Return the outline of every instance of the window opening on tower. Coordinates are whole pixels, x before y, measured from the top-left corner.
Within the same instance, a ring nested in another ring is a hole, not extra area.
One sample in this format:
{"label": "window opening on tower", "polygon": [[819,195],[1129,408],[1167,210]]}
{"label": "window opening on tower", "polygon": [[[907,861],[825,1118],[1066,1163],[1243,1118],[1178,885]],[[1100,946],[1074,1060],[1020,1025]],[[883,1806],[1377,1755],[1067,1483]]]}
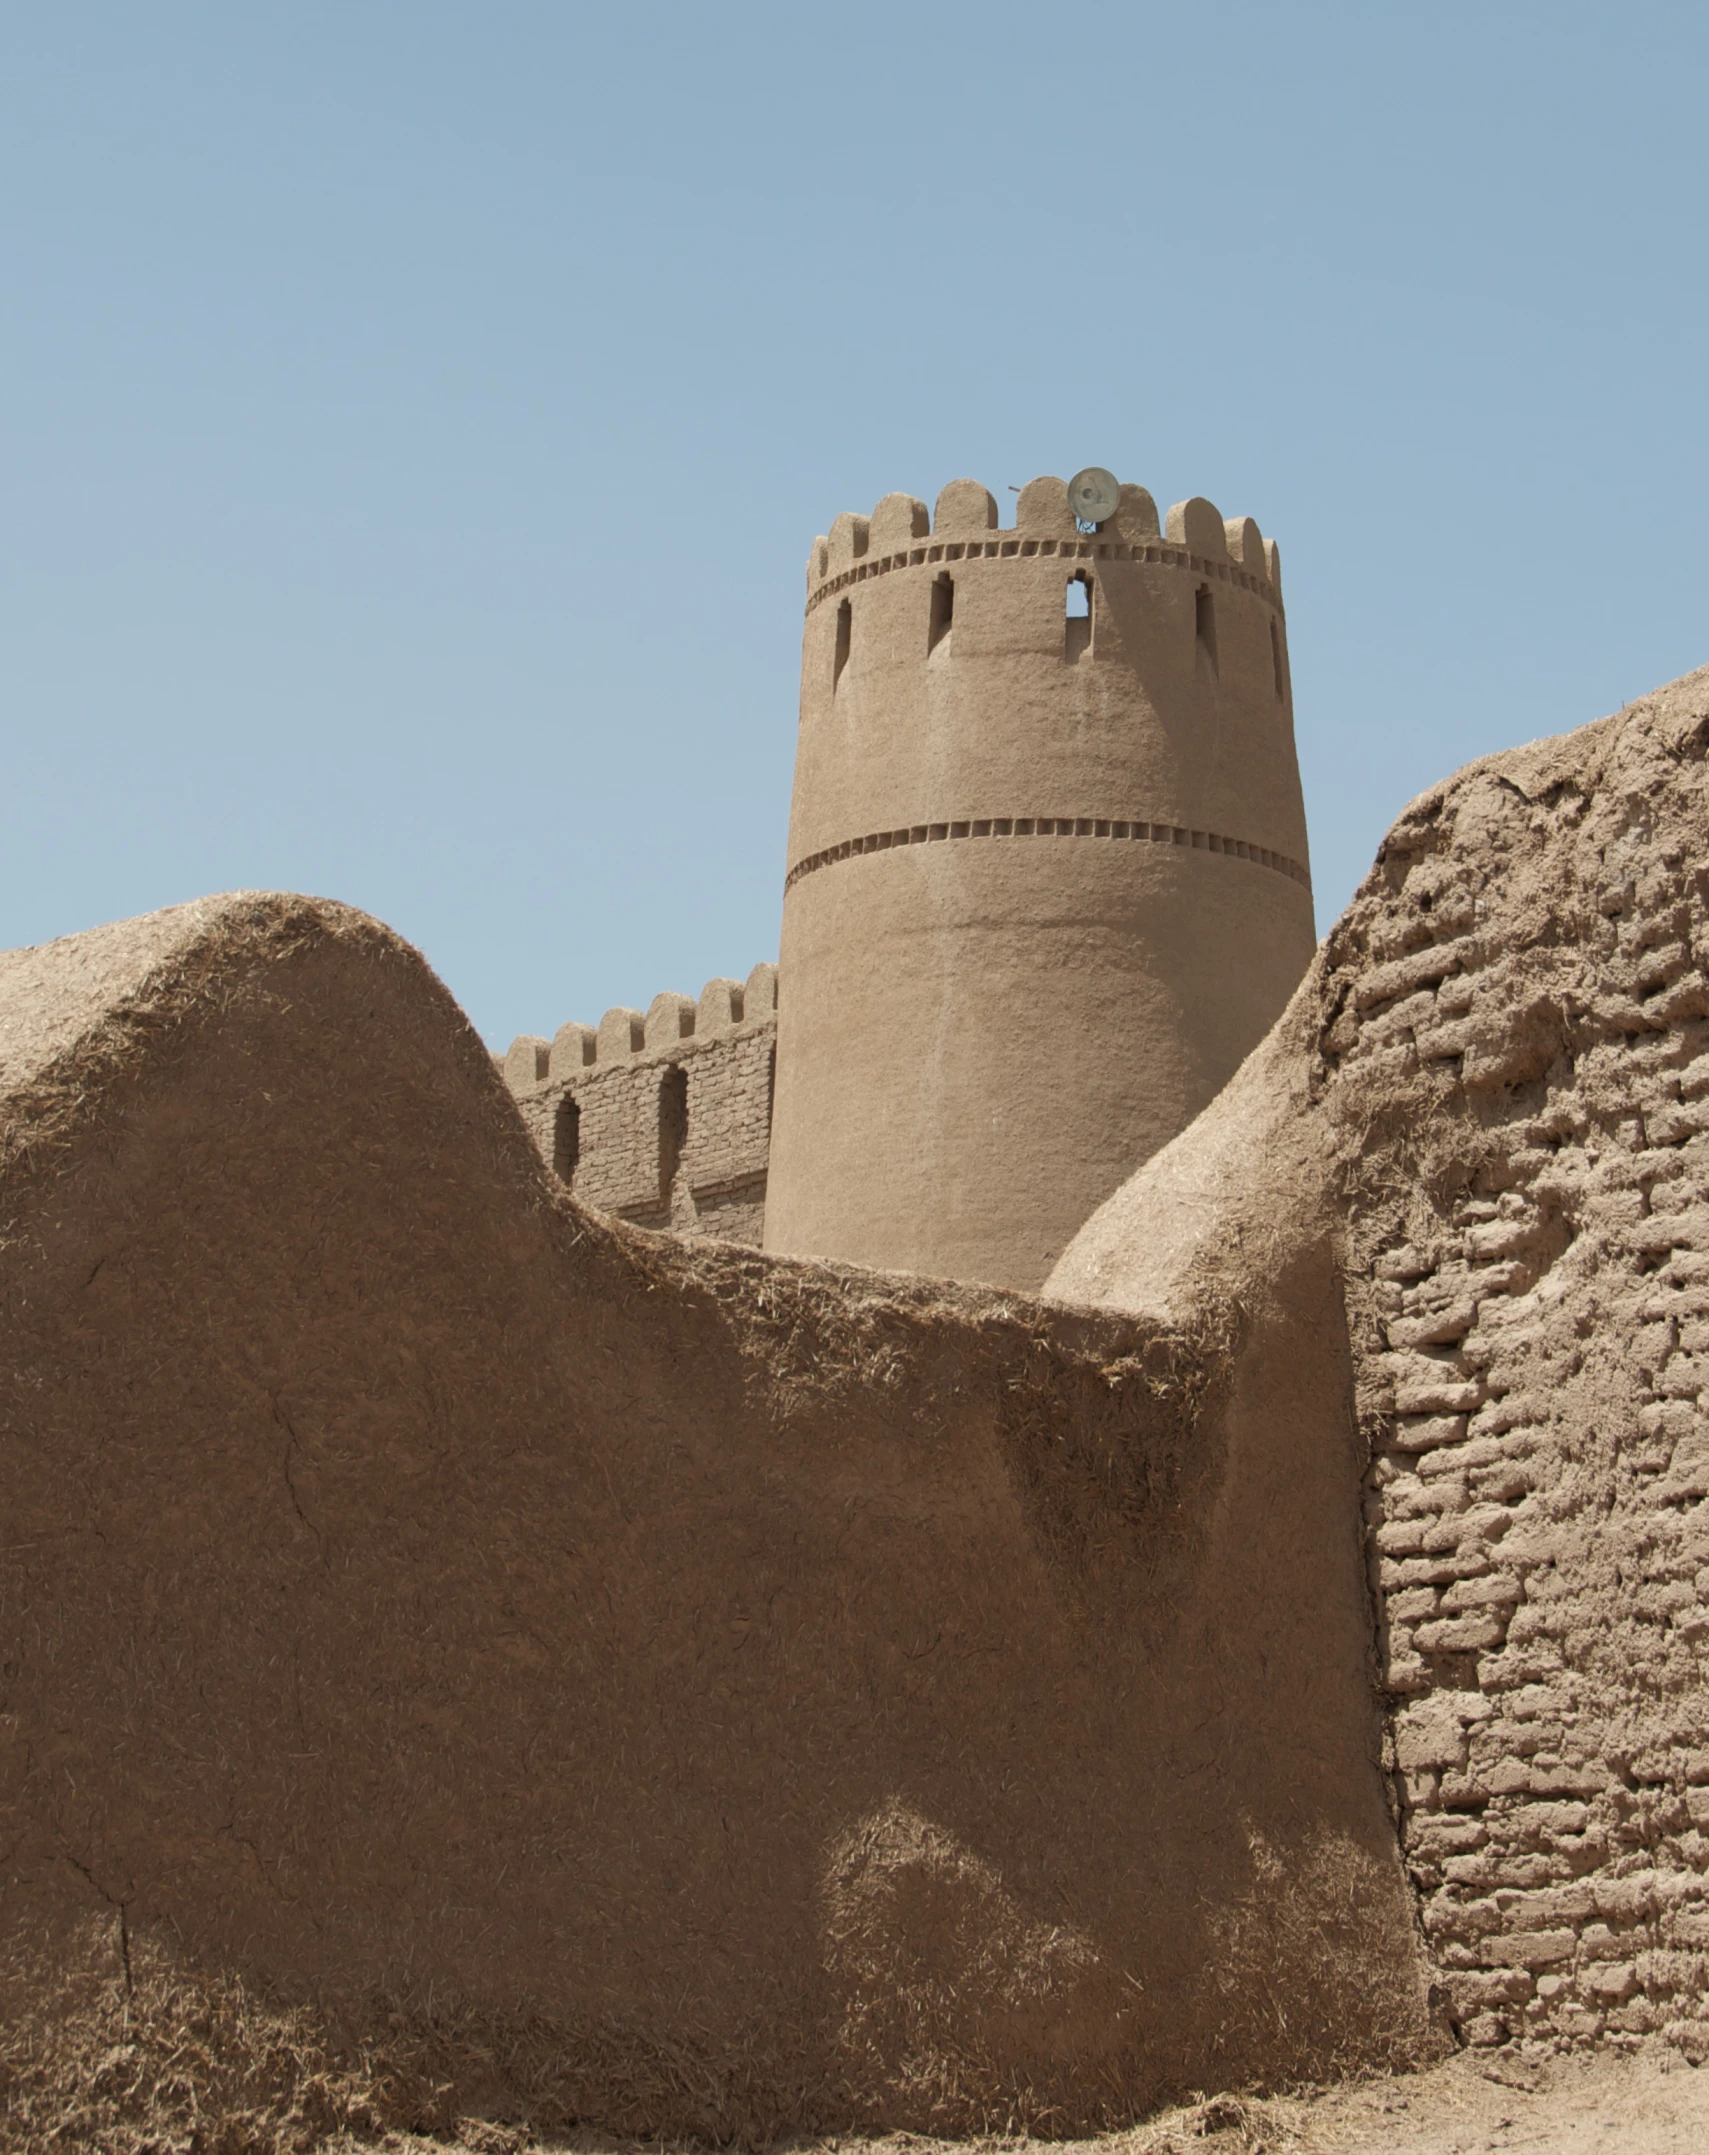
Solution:
{"label": "window opening on tower", "polygon": [[1065,591],[1064,655],[1067,661],[1077,660],[1090,649],[1092,629],[1092,584],[1089,574],[1080,572],[1068,580]]}
{"label": "window opening on tower", "polygon": [[953,626],[954,588],[953,580],[947,572],[941,572],[934,580],[930,588],[930,608],[927,649],[930,653],[946,640]]}
{"label": "window opening on tower", "polygon": [[1208,584],[1198,587],[1195,604],[1195,622],[1197,647],[1207,660],[1213,673],[1217,672],[1217,655],[1214,598]]}
{"label": "window opening on tower", "polygon": [[836,620],[836,631],[833,670],[833,692],[837,688],[849,659],[852,636],[852,604],[847,598],[839,604]]}
{"label": "window opening on tower", "polygon": [[1285,699],[1286,683],[1281,635],[1278,622],[1271,620],[1270,634],[1273,668],[1274,691],[1278,700]]}

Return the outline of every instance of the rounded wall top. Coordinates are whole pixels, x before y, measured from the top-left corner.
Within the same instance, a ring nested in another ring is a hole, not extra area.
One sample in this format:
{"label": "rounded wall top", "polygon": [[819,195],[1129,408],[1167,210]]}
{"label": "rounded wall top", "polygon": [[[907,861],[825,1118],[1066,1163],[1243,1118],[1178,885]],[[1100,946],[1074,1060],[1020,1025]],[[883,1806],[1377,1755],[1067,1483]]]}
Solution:
{"label": "rounded wall top", "polygon": [[1223,518],[1215,506],[1203,497],[1193,497],[1170,508],[1165,525],[1165,537],[1208,559],[1226,559],[1228,552]]}
{"label": "rounded wall top", "polygon": [[[926,538],[982,541],[1000,528],[998,502],[981,482],[958,478],[941,489],[930,518],[923,501],[904,492],[885,495],[869,517],[845,512],[812,544],[807,565],[808,592],[867,558],[894,556]],[[1281,594],[1279,551],[1250,516],[1225,520],[1214,504],[1198,496],[1172,506],[1161,523],[1154,499],[1143,486],[1123,482],[1115,515],[1096,528],[1130,542],[1163,538],[1206,561],[1231,563],[1270,585],[1278,602]],[[1072,538],[1077,528],[1064,479],[1041,475],[1017,490],[1014,531],[1029,537]]]}
{"label": "rounded wall top", "polygon": [[961,537],[982,534],[999,526],[998,506],[992,494],[982,485],[975,481],[963,479],[950,482],[939,493],[935,507],[933,528],[934,534]]}
{"label": "rounded wall top", "polygon": [[831,573],[836,573],[868,553],[870,545],[870,519],[844,511],[833,521],[828,543]]}
{"label": "rounded wall top", "polygon": [[1033,479],[1019,490],[1016,505],[1016,528],[1061,536],[1071,536],[1076,528],[1075,519],[1069,503],[1066,482],[1058,478],[1046,476]]}
{"label": "rounded wall top", "polygon": [[893,493],[886,496],[877,504],[870,519],[869,544],[872,550],[882,553],[928,535],[930,530],[930,513],[923,501],[904,493]]}

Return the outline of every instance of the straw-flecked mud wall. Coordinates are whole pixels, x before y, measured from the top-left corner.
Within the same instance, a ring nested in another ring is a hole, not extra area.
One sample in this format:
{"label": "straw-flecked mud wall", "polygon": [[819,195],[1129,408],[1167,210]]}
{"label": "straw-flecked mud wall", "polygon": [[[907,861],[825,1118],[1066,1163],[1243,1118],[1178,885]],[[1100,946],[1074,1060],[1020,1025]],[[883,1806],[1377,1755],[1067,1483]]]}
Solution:
{"label": "straw-flecked mud wall", "polygon": [[1590,729],[1474,766],[1412,805],[1279,1025],[1216,1103],[1089,1222],[1050,1281],[1056,1305],[648,1235],[585,1212],[545,1168],[487,1055],[418,959],[369,920],[307,900],[233,897],[1,959],[0,1545],[0,2101],[20,2146],[78,2118],[100,2145],[225,2109],[257,2148],[473,2114],[754,2139],[800,2126],[1084,2127],[1128,2119],[1173,2092],[1419,2057],[1443,2039],[1709,2043],[1709,870],[1709,671]]}
{"label": "straw-flecked mud wall", "polygon": [[[238,2065],[242,1997],[347,2074],[290,2143],[307,2145],[359,2082],[370,2123],[474,2113],[749,2138],[804,2124],[1087,2126],[1132,2116],[1171,2091],[1415,2055],[1432,2041],[1410,1904],[1385,1803],[1358,1532],[1352,1382],[1334,1272],[1316,1253],[1179,1321],[1076,1314],[991,1295],[683,1245],[594,1219],[546,1172],[483,1048],[414,954],[362,917],[309,901],[234,897],[0,960],[0,1081],[5,1084],[0,1396],[0,1837],[9,2099],[68,2115],[163,2060],[147,2098],[170,2123],[211,2057],[263,2125],[305,2078]],[[93,2065],[83,1981],[95,1951],[132,2021]]]}
{"label": "straw-flecked mud wall", "polygon": [[1252,1271],[1331,1249],[1344,1282],[1366,1463],[1364,1502],[1395,1815],[1453,2022],[1467,2040],[1633,2041],[1661,2031],[1697,2060],[1709,2054],[1709,668],[1596,726],[1481,762],[1418,799],[1396,827],[1277,1032],[1211,1111],[1092,1222],[1051,1282],[1052,1292],[1188,1321],[1204,1295],[1238,1296]]}

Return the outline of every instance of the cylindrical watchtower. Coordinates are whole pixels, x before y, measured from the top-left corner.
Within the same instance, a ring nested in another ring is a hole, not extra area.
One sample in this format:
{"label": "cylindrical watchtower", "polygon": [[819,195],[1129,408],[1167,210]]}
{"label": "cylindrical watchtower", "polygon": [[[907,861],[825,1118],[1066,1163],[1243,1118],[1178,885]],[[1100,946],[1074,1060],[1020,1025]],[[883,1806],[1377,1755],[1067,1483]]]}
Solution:
{"label": "cylindrical watchtower", "polygon": [[983,485],[954,481],[935,506],[893,493],[867,518],[843,514],[810,554],[800,719],[781,948],[777,1076],[765,1240],[769,1249],[1034,1289],[1090,1213],[1213,1097],[1281,1010],[1313,953],[1314,932],[1276,547],[1198,498],[1170,510],[1165,531],[1144,488],[1123,486],[1115,515],[1092,531],[1077,527],[1063,480],[1042,477],[1021,490],[1012,532]]}

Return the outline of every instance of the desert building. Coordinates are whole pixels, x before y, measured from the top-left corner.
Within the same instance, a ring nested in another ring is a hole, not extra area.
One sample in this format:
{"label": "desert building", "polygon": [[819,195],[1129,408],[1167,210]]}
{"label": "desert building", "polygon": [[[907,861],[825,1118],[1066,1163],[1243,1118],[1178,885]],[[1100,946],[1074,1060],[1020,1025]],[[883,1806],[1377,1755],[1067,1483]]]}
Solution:
{"label": "desert building", "polygon": [[[1192,2089],[1280,2086],[1507,2045],[1709,2048],[1709,668],[1595,725],[1476,763],[1413,801],[1267,1034],[1214,1099],[1071,1232],[1042,1294],[777,1254],[791,1085],[830,1089],[833,1030],[790,1032],[795,963],[923,973],[933,946],[874,868],[990,876],[977,907],[920,879],[934,934],[1085,1024],[1105,1007],[1060,970],[1078,861],[1090,914],[1125,856],[1180,876],[1125,913],[1131,972],[1176,1030],[1118,1029],[1154,1103],[1210,1080],[1215,1009],[1152,928],[1178,918],[1256,1023],[1267,975],[1238,965],[1217,873],[1305,894],[1207,699],[1197,738],[1116,676],[1131,727],[1211,758],[1156,815],[956,813],[898,746],[911,797],[806,749],[831,703],[806,714],[792,890],[850,891],[847,943],[786,923],[783,963],[512,1049],[508,1087],[442,983],[383,925],[327,901],[245,891],[0,956],[0,1490],[6,1642],[0,1721],[0,2068],[10,2145],[325,2147],[406,2131],[488,2148],[526,2128],[758,2146],[807,2131],[1065,2135],[1125,2125]],[[1066,559],[1201,576],[1211,516],[1172,514],[1184,537],[1036,534],[1016,534],[919,539],[853,554],[843,594],[954,566],[1063,577]],[[912,1261],[1017,1266],[1027,1248],[949,1131],[931,1161],[958,1244],[913,1228]],[[1048,1033],[1027,1077],[1067,1117],[1106,1079]],[[855,1237],[866,1213],[829,1138],[818,1235]],[[958,1070],[939,1030],[905,1041],[920,1094]],[[859,843],[806,820],[846,777]],[[1011,1119],[989,1171],[1035,1189]],[[1292,779],[1284,730],[1259,738],[1246,760]],[[935,1127],[899,1092],[870,1133]],[[1130,738],[1093,710],[1084,742]]]}
{"label": "desert building", "polygon": [[526,1035],[513,1042],[502,1067],[541,1156],[585,1203],[633,1223],[689,1235],[758,1244],[763,1236],[775,1058],[777,967],[761,962],[743,982],[720,978],[706,983],[697,999],[667,991],[653,997],[645,1013],[622,1005],[605,1012],[597,1027],[566,1022],[551,1041]]}
{"label": "desert building", "polygon": [[[1230,520],[1196,497],[1159,516],[1144,488],[1126,484],[1103,522],[1076,521],[1065,481],[1045,477],[1020,490],[1011,529],[984,485],[953,481],[934,506],[892,493],[869,516],[841,515],[810,550],[796,772],[785,880],[775,1068],[752,1039],[723,1085],[742,1090],[746,1146],[740,1199],[704,1204],[687,1172],[673,1200],[667,1163],[696,1145],[694,1104],[680,1137],[666,1071],[693,1039],[705,1086],[732,1055],[727,983],[559,1034],[515,1043],[505,1065],[546,1157],[564,1165],[563,1105],[622,1066],[626,1117],[597,1148],[582,1121],[578,1194],[639,1222],[763,1241],[768,1249],[1036,1290],[1087,1216],[1213,1097],[1281,1011],[1315,942],[1277,548],[1249,517]],[[646,1156],[641,1183],[603,1163]],[[757,1137],[762,1075],[769,1137]]]}

